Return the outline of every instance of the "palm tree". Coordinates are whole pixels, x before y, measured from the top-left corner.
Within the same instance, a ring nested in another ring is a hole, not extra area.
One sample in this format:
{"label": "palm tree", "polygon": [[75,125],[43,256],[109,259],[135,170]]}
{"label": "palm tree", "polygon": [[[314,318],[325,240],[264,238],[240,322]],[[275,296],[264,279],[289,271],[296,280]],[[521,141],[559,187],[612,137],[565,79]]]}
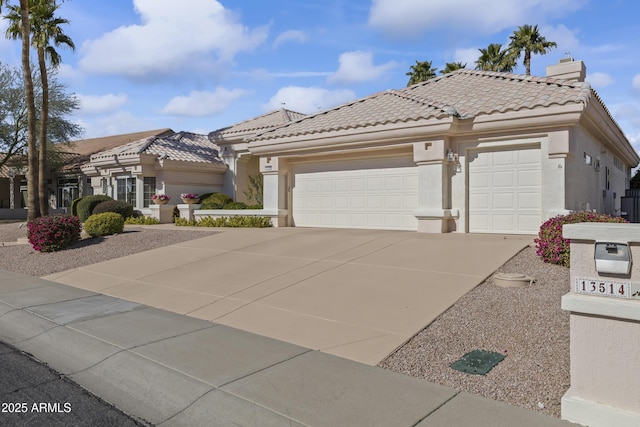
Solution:
{"label": "palm tree", "polygon": [[432,61],[416,61],[416,64],[410,67],[410,72],[405,74],[410,77],[409,81],[407,85],[408,86],[428,80],[437,76],[436,72],[437,68],[432,68]]}
{"label": "palm tree", "polygon": [[519,59],[523,50],[524,52],[524,61],[523,63],[526,69],[526,75],[530,75],[530,70],[531,54],[547,54],[552,48],[557,47],[556,43],[551,41],[547,41],[546,38],[540,35],[537,25],[525,25],[519,27],[510,37],[511,41],[509,47],[516,59]]}
{"label": "palm tree", "polygon": [[511,72],[516,64],[516,59],[509,49],[503,49],[501,44],[492,43],[485,49],[479,49],[481,54],[479,58],[476,62],[476,69],[484,71]]}
{"label": "palm tree", "polygon": [[445,64],[445,68],[439,72],[442,74],[445,74],[450,73],[459,69],[463,69],[466,68],[467,63],[457,62],[451,62]]}
{"label": "palm tree", "polygon": [[[36,48],[42,87],[42,102],[40,118],[39,153],[38,185],[39,189],[39,205],[41,215],[47,215],[49,207],[46,186],[47,169],[46,165],[47,153],[47,131],[49,111],[49,93],[46,60],[55,68],[60,64],[61,58],[54,47],[65,45],[74,50],[75,46],[72,40],[63,31],[60,26],[70,22],[66,19],[55,17],[55,13],[59,7],[54,0],[33,0],[30,12],[31,26],[31,44]],[[8,16],[12,23],[8,30],[14,37],[19,37],[15,27],[19,23],[13,13]],[[53,41],[53,46],[49,43]]]}
{"label": "palm tree", "polygon": [[[22,40],[21,58],[25,89],[25,95],[27,107],[28,137],[27,145],[28,155],[28,166],[27,179],[28,183],[27,216],[28,220],[32,220],[40,216],[38,197],[38,182],[37,177],[38,167],[38,163],[36,137],[36,117],[33,82],[32,78],[30,62],[30,45],[29,47],[30,35],[29,0],[20,0],[19,5],[14,8],[18,13],[19,17],[19,33]],[[0,0],[0,7],[8,5],[8,0]],[[7,32],[7,37],[11,37]]]}

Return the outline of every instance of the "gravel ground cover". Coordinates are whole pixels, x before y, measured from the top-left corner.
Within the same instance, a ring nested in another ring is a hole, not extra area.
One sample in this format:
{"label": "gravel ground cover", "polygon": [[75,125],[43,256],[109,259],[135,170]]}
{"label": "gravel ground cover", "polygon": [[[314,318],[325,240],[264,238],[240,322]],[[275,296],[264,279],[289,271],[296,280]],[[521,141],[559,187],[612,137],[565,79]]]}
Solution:
{"label": "gravel ground cover", "polygon": [[[503,288],[495,286],[491,277],[459,300],[447,311],[378,365],[383,368],[540,412],[556,417],[560,417],[560,399],[569,387],[569,314],[560,309],[560,297],[569,291],[569,270],[563,267],[543,263],[535,254],[535,250],[529,246],[500,268],[498,272],[526,274],[537,279],[534,284],[525,288]],[[196,239],[217,231],[209,229],[173,229],[127,226],[124,233],[99,239],[84,239],[69,250],[51,253],[38,253],[28,245],[0,246],[0,269],[39,277],[61,271],[189,240]],[[485,376],[471,375],[454,370],[449,366],[466,353],[476,349],[500,352],[507,357]],[[19,228],[19,223],[0,223],[0,242],[14,242],[21,237],[26,237],[26,227]]]}
{"label": "gravel ground cover", "polygon": [[[535,248],[528,247],[502,266],[497,272],[526,274],[536,279],[534,284],[525,288],[504,288],[494,285],[492,277],[464,296],[428,326],[379,364],[380,367],[493,399],[558,417],[560,416],[560,400],[570,385],[569,360],[569,314],[560,309],[561,296],[570,291],[569,270],[563,267],[544,263],[535,254]],[[506,358],[485,376],[467,374],[452,369],[450,365],[475,348],[504,354]]]}
{"label": "gravel ground cover", "polygon": [[172,229],[151,226],[143,227],[126,225],[124,233],[100,238],[88,238],[82,239],[72,247],[63,251],[44,253],[33,250],[30,244],[15,245],[6,243],[14,243],[19,238],[27,238],[27,232],[26,225],[20,227],[21,223],[5,223],[0,225],[0,269],[38,277],[59,272],[169,245],[204,237],[219,231],[208,228],[190,229],[179,227]]}

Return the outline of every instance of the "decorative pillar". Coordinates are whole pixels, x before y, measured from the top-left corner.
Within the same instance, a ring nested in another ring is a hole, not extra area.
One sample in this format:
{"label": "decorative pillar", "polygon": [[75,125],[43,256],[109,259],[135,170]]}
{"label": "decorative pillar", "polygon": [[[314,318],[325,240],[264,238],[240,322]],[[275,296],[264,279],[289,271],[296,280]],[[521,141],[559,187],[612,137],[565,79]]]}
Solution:
{"label": "decorative pillar", "polygon": [[563,419],[592,427],[634,427],[640,424],[640,224],[582,223],[563,225],[563,237],[570,240],[570,292],[562,297],[562,309],[570,311],[570,360],[571,386],[562,399],[561,413]]}
{"label": "decorative pillar", "polygon": [[[160,223],[164,224],[173,222],[173,212],[175,205],[163,204],[153,204],[148,207],[151,211],[151,217],[156,218]],[[192,215],[193,211],[189,210],[187,215]],[[182,210],[181,212],[181,218],[182,216]]]}
{"label": "decorative pillar", "polygon": [[276,157],[265,157],[260,159],[260,171],[263,175],[264,180],[263,187],[263,208],[265,215],[272,217],[272,222],[275,227],[288,226],[288,171],[285,165],[287,163]]}
{"label": "decorative pillar", "polygon": [[439,140],[414,143],[414,160],[418,166],[418,209],[414,212],[418,222],[418,231],[429,233],[445,233],[451,231],[454,227],[453,223],[458,213],[451,209],[451,196],[450,183],[451,179],[449,170],[450,162],[447,157],[449,145],[447,138]]}

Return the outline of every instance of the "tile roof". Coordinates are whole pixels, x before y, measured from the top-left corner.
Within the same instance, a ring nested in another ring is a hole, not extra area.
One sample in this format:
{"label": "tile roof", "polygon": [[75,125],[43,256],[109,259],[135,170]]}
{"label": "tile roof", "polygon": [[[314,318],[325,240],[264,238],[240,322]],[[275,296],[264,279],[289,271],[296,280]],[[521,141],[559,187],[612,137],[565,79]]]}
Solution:
{"label": "tile roof", "polygon": [[138,155],[141,154],[152,154],[166,159],[192,162],[223,163],[218,156],[219,149],[217,145],[210,142],[207,136],[188,132],[178,132],[167,136],[157,137],[152,136],[101,152],[95,154],[91,156],[91,161],[103,158]]}
{"label": "tile roof", "polygon": [[114,148],[125,144],[145,138],[155,136],[166,136],[174,133],[174,131],[168,128],[158,129],[110,136],[73,141],[66,143],[58,144],[61,151],[83,155],[89,155]]}
{"label": "tile roof", "polygon": [[231,140],[241,138],[248,136],[253,136],[261,132],[286,124],[306,116],[305,115],[294,111],[282,108],[227,127],[219,129],[209,133],[210,140],[217,142],[222,142],[225,140]]}
{"label": "tile roof", "polygon": [[264,132],[249,140],[258,141],[347,129],[355,129],[384,124],[414,121],[425,119],[451,116],[467,118],[499,112],[517,111],[554,105],[581,104],[586,105],[592,97],[599,99],[588,83],[549,78],[494,72],[462,69],[415,85],[398,90],[388,90],[311,115],[274,129]]}

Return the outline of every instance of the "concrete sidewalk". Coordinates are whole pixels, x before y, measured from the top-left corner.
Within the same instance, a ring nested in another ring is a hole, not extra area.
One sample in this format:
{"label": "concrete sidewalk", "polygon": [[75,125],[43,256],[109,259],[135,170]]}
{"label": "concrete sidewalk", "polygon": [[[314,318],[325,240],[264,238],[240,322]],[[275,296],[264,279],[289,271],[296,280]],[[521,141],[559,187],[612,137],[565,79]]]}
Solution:
{"label": "concrete sidewalk", "polygon": [[257,426],[431,426],[532,426],[539,427],[572,425],[560,420],[335,356],[225,326],[128,301],[31,277],[0,271],[0,339],[30,353],[79,384],[130,415],[160,426],[244,425]]}
{"label": "concrete sidewalk", "polygon": [[47,276],[49,280],[218,323],[364,363],[375,365],[421,330],[523,248],[532,242],[532,236],[461,234],[423,234],[412,232],[373,230],[287,228],[231,229],[199,239]]}

